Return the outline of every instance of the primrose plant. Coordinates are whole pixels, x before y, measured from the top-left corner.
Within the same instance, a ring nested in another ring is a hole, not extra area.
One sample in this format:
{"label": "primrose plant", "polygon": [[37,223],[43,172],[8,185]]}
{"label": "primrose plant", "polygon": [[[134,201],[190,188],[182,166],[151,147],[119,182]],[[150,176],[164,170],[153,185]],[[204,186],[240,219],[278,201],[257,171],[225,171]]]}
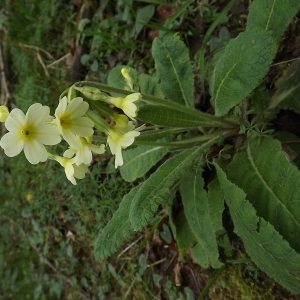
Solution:
{"label": "primrose plant", "polygon": [[[187,48],[177,35],[167,35],[154,40],[152,50],[156,71],[155,75],[140,74],[134,69],[122,66],[112,69],[108,77],[108,85],[89,81],[78,82],[62,93],[55,114],[51,117],[49,108],[37,103],[32,105],[25,114],[15,107],[10,113],[6,107],[1,107],[0,118],[9,132],[2,137],[1,146],[8,156],[16,156],[23,150],[29,162],[35,164],[52,158],[64,167],[67,178],[76,185],[75,178],[84,178],[92,159],[92,153],[102,154],[109,148],[124,180],[131,182],[148,175],[150,169],[156,169],[142,182],[125,195],[109,223],[96,237],[94,247],[96,259],[103,259],[120,250],[125,243],[146,226],[156,226],[164,214],[168,214],[169,225],[182,259],[186,259],[186,251],[190,253],[201,266],[224,270],[232,252],[228,250],[230,232],[222,215],[230,215],[236,235],[240,238],[252,262],[284,287],[294,293],[300,293],[300,183],[298,138],[291,132],[277,131],[273,124],[280,109],[284,112],[291,110],[300,114],[299,96],[300,60],[291,63],[275,81],[276,92],[267,91],[264,79],[277,52],[283,32],[300,8],[299,0],[254,0],[250,7],[246,30],[230,41],[209,60],[203,60],[204,48],[218,22],[214,22],[205,37],[205,43],[201,50],[201,82],[207,80],[211,97],[210,103],[216,115],[201,112],[194,107],[194,76]],[[57,154],[50,146],[60,143],[63,138],[70,147],[61,155]],[[174,215],[173,202],[180,201],[182,209]],[[221,20],[233,4],[231,0],[219,16]]]}

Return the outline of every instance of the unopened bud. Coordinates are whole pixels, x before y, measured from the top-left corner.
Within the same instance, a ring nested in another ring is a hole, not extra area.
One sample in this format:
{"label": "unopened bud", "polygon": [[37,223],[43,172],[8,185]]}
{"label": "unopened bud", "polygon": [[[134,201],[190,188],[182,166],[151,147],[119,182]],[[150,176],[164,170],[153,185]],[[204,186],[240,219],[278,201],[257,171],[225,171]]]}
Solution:
{"label": "unopened bud", "polygon": [[0,122],[5,122],[7,118],[9,115],[9,111],[7,107],[3,105],[1,106],[0,107]]}
{"label": "unopened bud", "polygon": [[103,101],[109,96],[99,90],[98,88],[86,86],[87,87],[73,87],[81,93],[87,98],[91,100],[98,101],[98,100]]}
{"label": "unopened bud", "polygon": [[133,91],[133,82],[134,84],[132,77],[130,75],[130,69],[126,68],[122,68],[121,71],[123,77],[124,77],[126,84],[129,88],[129,90]]}
{"label": "unopened bud", "polygon": [[77,97],[76,92],[76,90],[72,87],[70,87],[68,91],[68,94],[67,97],[69,103],[70,101]]}

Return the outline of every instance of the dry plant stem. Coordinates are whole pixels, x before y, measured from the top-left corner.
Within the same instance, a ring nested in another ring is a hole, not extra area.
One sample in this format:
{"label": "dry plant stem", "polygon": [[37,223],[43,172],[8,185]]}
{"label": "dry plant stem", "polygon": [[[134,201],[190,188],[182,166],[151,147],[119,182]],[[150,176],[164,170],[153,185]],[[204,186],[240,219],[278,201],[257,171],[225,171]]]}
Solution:
{"label": "dry plant stem", "polygon": [[3,105],[7,105],[8,101],[11,99],[11,95],[10,95],[6,78],[5,74],[4,63],[3,61],[2,48],[0,44],[0,69],[1,87],[0,104]]}
{"label": "dry plant stem", "polygon": [[71,56],[71,53],[67,53],[67,54],[60,58],[50,64],[45,67],[47,68],[53,68],[53,66],[66,59]]}
{"label": "dry plant stem", "polygon": [[119,258],[131,248],[133,247],[131,246],[134,246],[138,241],[142,239],[142,236],[139,237],[139,238],[132,243],[121,252],[118,256],[118,258]]}
{"label": "dry plant stem", "polygon": [[50,53],[43,49],[39,47],[31,45],[24,44],[22,43],[18,43],[18,46],[22,48],[27,48],[36,50],[36,52],[40,52],[38,51],[42,52],[48,56],[48,58],[52,59],[53,60],[55,59]]}
{"label": "dry plant stem", "polygon": [[[155,104],[163,105],[174,109],[182,111],[199,118],[199,117],[203,118],[203,126],[219,127],[228,128],[235,128],[238,126],[237,123],[232,120],[227,119],[218,117],[201,112],[200,111],[191,109],[184,106],[171,101],[156,97],[150,95],[142,94],[143,101]],[[108,92],[113,92],[127,96],[133,92],[117,88],[106,85],[101,83],[86,81],[82,81],[74,84],[75,86],[80,87],[88,86],[97,88],[103,91]]]}
{"label": "dry plant stem", "polygon": [[271,67],[286,63],[287,63],[298,60],[300,59],[300,57],[299,57],[297,58],[296,58],[284,61],[276,63],[271,65]]}
{"label": "dry plant stem", "polygon": [[46,66],[45,65],[39,52],[37,52],[37,58],[41,65],[45,73],[45,74],[49,79],[49,76],[50,78],[49,73]]}

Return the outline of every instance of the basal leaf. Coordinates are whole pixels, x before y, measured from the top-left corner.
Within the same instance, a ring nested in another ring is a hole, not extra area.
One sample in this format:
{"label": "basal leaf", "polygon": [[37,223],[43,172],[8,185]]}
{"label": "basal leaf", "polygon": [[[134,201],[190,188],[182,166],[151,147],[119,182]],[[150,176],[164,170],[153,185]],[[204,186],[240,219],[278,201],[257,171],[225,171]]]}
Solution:
{"label": "basal leaf", "polygon": [[139,74],[138,81],[140,89],[140,91],[142,94],[146,94],[154,96],[161,98],[164,98],[164,96],[161,90],[160,85],[157,78],[155,76],[146,74]]}
{"label": "basal leaf", "polygon": [[300,237],[299,233],[300,223],[300,171],[289,160],[287,154],[281,150],[281,146],[278,141],[269,137],[261,140],[257,138],[250,138],[246,151],[240,153],[234,156],[233,162],[228,167],[228,177],[231,181],[244,190],[247,195],[247,199],[251,202],[256,210],[259,217],[263,217],[266,221],[270,222],[275,228],[290,244],[295,250],[300,251]]}
{"label": "basal leaf", "polygon": [[97,260],[104,259],[108,257],[119,250],[125,242],[129,240],[133,236],[135,232],[132,228],[129,218],[129,212],[131,203],[136,193],[141,189],[141,185],[132,189],[128,194],[124,196],[117,211],[114,214],[112,218],[103,230],[100,231],[94,242],[94,253]]}
{"label": "basal leaf", "polygon": [[225,115],[231,108],[242,101],[245,97],[249,95],[258,84],[261,79],[265,76],[276,53],[277,47],[276,39],[270,33],[254,30],[250,30],[240,34],[238,37],[230,41],[223,54],[216,63],[211,80],[211,86],[212,102],[217,116]]}
{"label": "basal leaf", "polygon": [[223,265],[218,260],[219,255],[217,241],[216,243],[215,231],[212,225],[208,201],[207,193],[203,187],[204,185],[204,181],[202,177],[202,170],[198,168],[196,171],[188,171],[183,177],[181,181],[180,191],[181,193],[184,210],[188,223],[203,251],[207,260],[201,267],[205,267],[210,265],[215,268],[219,268]]}
{"label": "basal leaf", "polygon": [[254,209],[250,202],[247,201],[245,192],[227,179],[226,175],[218,165],[216,165],[217,174],[226,199],[234,225],[234,231],[240,236],[244,243],[245,249],[255,264],[284,287],[294,293],[300,293],[300,255],[294,251],[270,223],[266,222],[263,218],[258,218]]}
{"label": "basal leaf", "polygon": [[[284,73],[275,84],[277,88],[276,94],[274,96],[275,99],[280,99],[279,107],[285,109],[291,109],[300,114],[300,101],[299,97],[300,91],[300,60],[294,62],[286,69]],[[273,100],[274,103],[274,99]]]}
{"label": "basal leaf", "polygon": [[208,268],[210,266],[208,262],[209,262],[209,259],[207,251],[206,251],[201,243],[197,243],[194,247],[190,249],[191,253],[198,264],[204,268]]}
{"label": "basal leaf", "polygon": [[132,202],[130,212],[130,218],[132,225],[135,230],[140,230],[149,222],[154,215],[160,204],[162,204],[169,193],[169,190],[172,186],[186,171],[192,164],[201,159],[203,152],[209,148],[217,139],[215,139],[198,147],[194,147],[188,150],[186,150],[168,160],[158,168],[156,172],[151,175],[148,180],[144,182],[143,186],[135,196]]}
{"label": "basal leaf", "polygon": [[136,138],[136,141],[150,142],[159,140],[160,139],[167,137],[169,137],[173,134],[177,132],[178,132],[178,128],[169,128],[165,129],[161,129],[157,130],[158,129],[145,131],[142,134]]}
{"label": "basal leaf", "polygon": [[131,182],[141,177],[147,173],[150,169],[152,167],[168,152],[168,148],[164,147],[140,146],[133,149],[124,150],[123,155],[124,163],[122,167],[120,167],[120,172],[124,181]]}
{"label": "basal leaf", "polygon": [[246,30],[260,30],[271,31],[276,38],[280,38],[284,32],[285,29],[292,20],[293,16],[297,13],[300,7],[300,2],[297,0],[256,0],[250,5],[247,26]]}
{"label": "basal leaf", "polygon": [[175,221],[177,236],[176,234],[176,239],[179,250],[182,257],[184,257],[185,253],[185,251],[189,249],[192,245],[196,243],[196,239],[192,231],[191,230],[186,217],[183,211],[180,211],[176,217],[174,221]]}
{"label": "basal leaf", "polygon": [[166,98],[170,100],[194,109],[194,82],[191,64],[188,49],[185,45],[179,38],[179,36],[172,36],[168,35],[163,38],[156,38],[152,45],[152,54],[154,58],[156,70],[157,70],[161,81],[161,88]]}
{"label": "basal leaf", "polygon": [[214,232],[216,232],[223,229],[222,219],[222,215],[224,208],[224,194],[219,183],[218,179],[217,178],[208,184],[208,204],[210,216],[210,222]]}

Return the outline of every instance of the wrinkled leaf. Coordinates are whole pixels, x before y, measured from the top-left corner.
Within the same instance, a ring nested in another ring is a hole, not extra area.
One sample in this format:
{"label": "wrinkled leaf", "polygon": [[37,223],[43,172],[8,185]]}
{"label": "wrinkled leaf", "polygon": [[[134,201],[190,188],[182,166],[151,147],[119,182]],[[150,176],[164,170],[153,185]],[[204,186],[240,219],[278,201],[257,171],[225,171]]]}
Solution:
{"label": "wrinkled leaf", "polygon": [[297,13],[300,7],[300,3],[299,0],[256,0],[250,5],[248,18],[247,25],[247,30],[260,30],[271,31],[276,38],[280,38],[284,32],[285,29],[292,20],[293,16]]}
{"label": "wrinkled leaf", "polygon": [[281,150],[281,144],[276,140],[269,137],[264,139],[250,138],[246,151],[240,153],[234,156],[233,162],[228,167],[228,177],[231,181],[244,190],[247,195],[247,199],[251,202],[256,210],[259,217],[263,217],[266,221],[270,222],[275,228],[290,244],[295,250],[300,251],[300,237],[299,233],[300,223],[300,171],[289,160],[287,154]]}
{"label": "wrinkled leaf", "polygon": [[194,82],[191,64],[188,49],[185,44],[181,41],[177,35],[173,36],[169,35],[163,38],[156,38],[152,45],[152,52],[155,62],[155,66],[161,81],[161,88],[164,94],[167,99],[181,104],[190,108],[194,108]]}
{"label": "wrinkled leaf", "polygon": [[176,109],[161,105],[143,105],[139,110],[138,114],[138,118],[143,121],[162,126],[177,127],[193,127],[209,125],[211,124],[211,121],[203,118],[200,113],[196,115],[192,112],[188,112]]}
{"label": "wrinkled leaf", "polygon": [[207,193],[203,187],[204,185],[204,181],[202,177],[202,170],[198,168],[194,171],[188,171],[183,177],[181,181],[180,191],[181,193],[184,210],[188,223],[198,242],[201,246],[202,251],[205,253],[207,260],[201,267],[206,267],[210,265],[215,268],[218,268],[222,266],[218,259],[219,255],[217,241],[216,243],[215,231],[212,225],[208,201]]}
{"label": "wrinkled leaf", "polygon": [[164,96],[161,90],[160,85],[157,78],[155,76],[146,74],[139,74],[138,80],[141,94],[145,94],[152,95],[160,98],[164,98]]}
{"label": "wrinkled leaf", "polygon": [[127,241],[133,236],[135,232],[132,228],[129,218],[129,211],[132,200],[137,192],[141,189],[141,184],[131,190],[128,194],[124,196],[117,211],[114,214],[112,218],[102,231],[100,231],[94,242],[94,252],[96,259],[100,260],[108,257],[112,254],[118,251],[123,245]]}
{"label": "wrinkled leaf", "polygon": [[141,177],[147,173],[150,169],[152,167],[168,152],[168,148],[164,147],[140,146],[133,149],[124,150],[123,155],[124,163],[122,167],[120,167],[120,172],[123,179],[128,182],[131,182]]}
{"label": "wrinkled leaf", "polygon": [[163,203],[167,197],[172,186],[185,172],[194,163],[202,158],[203,152],[217,140],[215,139],[198,147],[193,147],[192,149],[186,150],[168,160],[158,168],[156,172],[151,175],[148,180],[144,182],[143,186],[135,196],[132,202],[130,212],[130,218],[132,225],[135,230],[139,230],[146,226],[152,218],[157,210],[159,205]]}
{"label": "wrinkled leaf", "polygon": [[242,238],[246,250],[252,260],[256,265],[284,287],[294,293],[300,293],[300,255],[294,251],[270,223],[266,222],[263,218],[258,218],[254,209],[250,202],[247,201],[245,192],[227,179],[226,175],[218,165],[216,165],[217,174],[222,188],[225,195],[226,202],[229,208],[232,219],[235,227],[234,231]]}
{"label": "wrinkled leaf", "polygon": [[265,32],[261,32],[256,30],[242,32],[238,37],[230,41],[223,54],[218,60],[215,66],[210,82],[211,88],[212,102],[217,116],[221,116],[227,113],[232,107],[241,102],[244,98],[248,96],[258,84],[261,79],[265,76],[276,53],[277,47],[276,41],[272,35]]}

